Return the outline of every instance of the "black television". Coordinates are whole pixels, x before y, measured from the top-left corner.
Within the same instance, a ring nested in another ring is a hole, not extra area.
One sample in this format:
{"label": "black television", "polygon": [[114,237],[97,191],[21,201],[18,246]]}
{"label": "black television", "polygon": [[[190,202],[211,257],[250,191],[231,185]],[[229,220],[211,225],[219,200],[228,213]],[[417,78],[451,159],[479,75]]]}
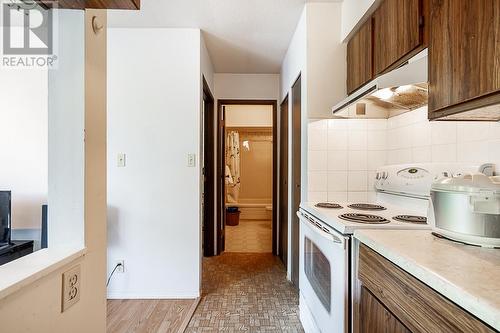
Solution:
{"label": "black television", "polygon": [[0,247],[10,245],[11,241],[11,191],[0,191]]}

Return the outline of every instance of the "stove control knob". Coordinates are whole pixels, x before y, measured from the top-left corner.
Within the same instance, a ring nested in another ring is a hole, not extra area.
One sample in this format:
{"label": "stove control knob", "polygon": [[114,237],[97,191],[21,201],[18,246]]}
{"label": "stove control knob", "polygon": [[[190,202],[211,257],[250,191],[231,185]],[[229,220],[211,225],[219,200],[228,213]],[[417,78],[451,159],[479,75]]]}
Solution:
{"label": "stove control knob", "polygon": [[377,172],[376,175],[376,180],[380,180],[381,178],[381,176],[379,172]]}
{"label": "stove control knob", "polygon": [[384,171],[382,175],[382,179],[384,179],[384,180],[388,178],[388,173]]}

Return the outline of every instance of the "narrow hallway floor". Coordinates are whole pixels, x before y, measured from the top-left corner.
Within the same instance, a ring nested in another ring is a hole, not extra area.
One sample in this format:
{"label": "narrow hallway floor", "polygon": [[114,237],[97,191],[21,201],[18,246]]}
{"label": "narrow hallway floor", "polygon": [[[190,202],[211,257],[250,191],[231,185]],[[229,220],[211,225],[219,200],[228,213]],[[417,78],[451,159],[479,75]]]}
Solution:
{"label": "narrow hallway floor", "polygon": [[226,236],[225,251],[228,252],[255,253],[272,253],[272,220],[241,220],[238,226],[232,226],[226,225]]}
{"label": "narrow hallway floor", "polygon": [[203,263],[203,292],[202,299],[191,320],[185,332],[189,333],[222,331],[233,332],[237,331],[256,332],[304,332],[299,320],[298,299],[298,292],[286,279],[286,272],[278,257],[274,257],[272,254],[250,253],[225,253],[218,257],[204,258]]}

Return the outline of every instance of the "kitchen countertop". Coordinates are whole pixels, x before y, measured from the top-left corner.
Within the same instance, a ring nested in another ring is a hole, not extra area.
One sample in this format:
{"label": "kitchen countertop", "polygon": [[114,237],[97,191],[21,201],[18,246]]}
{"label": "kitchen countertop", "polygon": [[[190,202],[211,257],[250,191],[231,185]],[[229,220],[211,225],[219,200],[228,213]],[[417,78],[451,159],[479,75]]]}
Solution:
{"label": "kitchen countertop", "polygon": [[355,230],[354,237],[398,266],[475,316],[496,329],[500,331],[500,249],[489,249],[466,245],[435,237],[430,231],[420,230],[364,230]]}

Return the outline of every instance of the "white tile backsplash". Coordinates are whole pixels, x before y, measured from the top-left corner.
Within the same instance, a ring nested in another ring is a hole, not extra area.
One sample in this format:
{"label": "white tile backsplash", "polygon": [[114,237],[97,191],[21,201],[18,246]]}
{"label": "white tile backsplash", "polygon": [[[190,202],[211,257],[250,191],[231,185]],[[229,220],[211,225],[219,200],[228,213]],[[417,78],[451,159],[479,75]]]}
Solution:
{"label": "white tile backsplash", "polygon": [[367,150],[377,150],[375,151],[381,150],[385,150],[387,145],[387,135],[386,131],[374,130],[369,130],[367,133]]}
{"label": "white tile backsplash", "polygon": [[317,151],[322,150],[327,150],[327,132],[328,134],[327,126],[327,122],[320,120],[311,120],[308,125],[308,149],[309,151],[313,150]]}
{"label": "white tile backsplash", "polygon": [[326,151],[319,151],[313,150],[308,153],[308,167],[310,171],[327,171],[327,155]]}
{"label": "white tile backsplash", "polygon": [[348,169],[348,151],[346,150],[336,150],[334,151],[328,151],[328,153],[327,170],[332,171],[347,171]]}
{"label": "white tile backsplash", "polygon": [[443,122],[437,121],[435,122],[431,122],[431,129],[432,145],[439,145],[455,143],[457,142],[457,122]]}
{"label": "white tile backsplash", "polygon": [[339,130],[331,129],[329,130],[328,131],[328,137],[327,146],[328,150],[347,150],[348,148],[348,133],[350,133],[346,130]]}
{"label": "white tile backsplash", "polygon": [[354,129],[356,130],[349,130],[348,137],[348,149],[351,150],[367,150],[367,132],[368,131],[364,130]]}
{"label": "white tile backsplash", "polygon": [[490,162],[498,164],[496,169],[500,169],[500,122],[464,122],[442,121],[428,122],[427,117],[427,108],[426,107],[387,119],[364,119],[360,120],[344,119],[333,119],[310,122],[308,135],[309,141],[309,199],[313,201],[362,201],[374,199],[373,178],[378,167],[388,164],[439,162],[470,162],[475,163]]}
{"label": "white tile backsplash", "polygon": [[367,163],[367,152],[366,150],[363,150],[359,151],[349,151],[348,154],[348,170],[360,171],[364,171],[368,170]]}
{"label": "white tile backsplash", "polygon": [[311,192],[326,192],[327,190],[327,172],[319,171],[309,171],[308,174],[308,191]]}
{"label": "white tile backsplash", "polygon": [[348,174],[348,192],[352,192],[353,191],[357,192],[362,191],[368,191],[368,184],[367,180],[368,176],[368,172],[366,171],[349,171]]}
{"label": "white tile backsplash", "polygon": [[433,145],[432,148],[432,162],[437,163],[452,162],[456,162],[457,160],[457,145],[453,143],[454,144],[449,144]]}
{"label": "white tile backsplash", "polygon": [[338,171],[334,172],[329,172],[328,175],[327,184],[327,188],[328,192],[344,192],[348,190],[348,172],[346,171]]}

